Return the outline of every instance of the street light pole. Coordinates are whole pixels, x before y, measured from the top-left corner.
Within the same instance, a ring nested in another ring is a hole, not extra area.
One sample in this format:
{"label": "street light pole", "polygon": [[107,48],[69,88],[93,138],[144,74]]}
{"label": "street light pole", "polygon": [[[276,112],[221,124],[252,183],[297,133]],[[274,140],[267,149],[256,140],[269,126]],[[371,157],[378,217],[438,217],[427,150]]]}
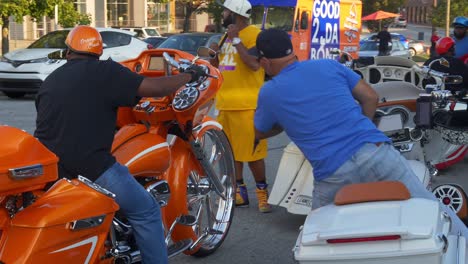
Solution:
{"label": "street light pole", "polygon": [[445,36],[448,37],[450,33],[449,31],[450,19],[450,0],[447,0],[447,4],[446,19],[446,29]]}

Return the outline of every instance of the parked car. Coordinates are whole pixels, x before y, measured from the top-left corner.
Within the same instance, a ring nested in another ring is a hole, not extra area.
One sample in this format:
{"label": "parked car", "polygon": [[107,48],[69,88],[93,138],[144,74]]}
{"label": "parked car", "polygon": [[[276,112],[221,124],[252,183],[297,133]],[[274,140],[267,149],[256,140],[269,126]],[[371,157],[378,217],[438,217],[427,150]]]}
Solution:
{"label": "parked car", "polygon": [[210,33],[205,32],[201,33],[184,33],[170,36],[163,42],[157,48],[167,48],[180,50],[196,55],[197,49],[200,47],[209,47],[212,42],[218,43],[223,35],[222,33]]}
{"label": "parked car", "polygon": [[395,18],[394,25],[396,27],[401,27],[406,28],[407,26],[407,20],[404,18],[400,16],[400,17]]}
{"label": "parked car", "polygon": [[161,43],[167,39],[167,37],[163,37],[162,36],[158,37],[149,37],[142,40],[152,46],[152,48],[157,48]]}
{"label": "parked car", "polygon": [[[19,98],[28,93],[36,93],[44,80],[49,74],[59,67],[63,65],[66,61],[62,59],[49,59],[48,55],[61,50],[66,49],[65,40],[68,34],[71,29],[66,29],[51,32],[43,36],[34,42],[25,49],[20,49],[12,51],[3,55],[0,62],[0,90],[11,98]],[[121,61],[136,57],[143,51],[147,49],[148,44],[134,37],[135,33],[123,30],[108,28],[97,28],[103,39],[104,50],[100,60],[106,60],[110,58],[115,61]]]}
{"label": "parked car", "polygon": [[425,52],[424,43],[423,41],[416,40],[412,39],[408,39],[409,43],[409,52],[410,52],[412,56],[414,56],[418,54],[421,54]]}
{"label": "parked car", "polygon": [[152,27],[125,27],[127,28],[122,28],[120,29],[129,31],[137,33],[136,34],[136,37],[142,39],[144,39],[150,37],[157,37],[161,36],[161,35],[157,29],[158,28]]}
{"label": "parked car", "polygon": [[[403,35],[398,33],[390,33],[392,40],[398,40],[407,48],[409,48],[409,42],[407,38]],[[372,34],[371,36],[365,37],[360,40],[360,44],[361,46],[364,41],[369,41],[369,40],[373,41],[377,39],[377,34]]]}
{"label": "parked car", "polygon": [[[364,41],[360,46],[359,56],[360,58],[367,57],[373,57],[378,56],[379,42],[377,41]],[[402,45],[400,41],[396,40],[392,40],[392,43],[390,47],[391,49],[389,56],[393,56],[400,57],[408,59],[411,59],[411,55],[408,49]]]}

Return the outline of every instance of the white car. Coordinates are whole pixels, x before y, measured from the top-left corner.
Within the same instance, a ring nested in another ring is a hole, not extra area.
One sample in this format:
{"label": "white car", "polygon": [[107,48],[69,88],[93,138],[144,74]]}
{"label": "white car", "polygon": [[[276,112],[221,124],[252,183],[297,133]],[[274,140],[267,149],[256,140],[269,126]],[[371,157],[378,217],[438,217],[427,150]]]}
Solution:
{"label": "white car", "polygon": [[157,29],[158,28],[152,27],[133,27],[131,28],[121,28],[121,29],[129,31],[134,32],[136,33],[136,37],[140,39],[145,39],[149,37],[161,37],[161,35]]}
{"label": "white car", "polygon": [[[68,34],[71,29],[65,29],[51,32],[38,39],[25,49],[21,49],[15,50],[3,55],[0,62],[0,90],[6,95],[11,98],[20,98],[29,93],[36,93],[47,76],[56,69],[66,63],[66,60],[60,59],[49,59],[47,55],[60,50],[66,49],[65,40]],[[100,59],[103,60],[111,59],[118,62],[137,57],[143,51],[148,49],[148,44],[134,37],[135,33],[124,30],[109,28],[97,28],[103,38],[104,50]]]}
{"label": "white car", "polygon": [[[379,42],[377,41],[364,41],[360,43],[359,57],[373,57],[378,56],[379,50]],[[400,57],[407,59],[411,59],[411,54],[408,49],[401,42],[397,40],[392,40],[392,44],[388,47],[391,49],[389,56],[393,56]]]}

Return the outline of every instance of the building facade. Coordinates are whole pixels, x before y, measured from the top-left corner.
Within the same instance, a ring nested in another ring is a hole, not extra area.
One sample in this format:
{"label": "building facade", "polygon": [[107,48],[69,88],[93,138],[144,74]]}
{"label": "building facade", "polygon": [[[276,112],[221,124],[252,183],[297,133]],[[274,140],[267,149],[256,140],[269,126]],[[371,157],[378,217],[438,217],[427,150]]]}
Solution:
{"label": "building facade", "polygon": [[[183,30],[184,10],[183,5],[173,0],[166,4],[157,3],[151,0],[74,0],[75,7],[79,12],[91,15],[91,26],[98,27],[147,27],[145,26],[157,27],[161,33],[169,33],[179,32]],[[60,28],[57,24],[55,20],[45,17],[37,21],[33,21],[28,17],[24,17],[22,23],[15,23],[13,19],[10,20],[10,40],[33,40],[38,38],[46,33]],[[191,26],[190,31],[203,31],[206,25],[212,23],[207,14],[193,14],[191,18]]]}
{"label": "building facade", "polygon": [[431,25],[431,13],[433,8],[437,6],[437,0],[407,0],[405,4],[404,12],[405,12],[407,20],[410,23],[420,24],[424,24]]}

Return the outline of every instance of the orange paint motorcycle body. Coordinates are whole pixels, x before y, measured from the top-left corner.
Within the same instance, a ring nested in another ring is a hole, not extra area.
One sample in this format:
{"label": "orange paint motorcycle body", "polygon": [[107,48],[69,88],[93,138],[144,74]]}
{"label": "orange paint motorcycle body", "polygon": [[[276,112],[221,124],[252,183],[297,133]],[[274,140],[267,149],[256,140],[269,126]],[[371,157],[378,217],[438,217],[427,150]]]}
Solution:
{"label": "orange paint motorcycle body", "polygon": [[[112,147],[113,154],[121,164],[126,165],[139,182],[154,196],[161,205],[169,256],[173,256],[181,252],[191,255],[202,256],[212,253],[222,244],[229,230],[234,210],[235,181],[234,164],[231,148],[220,124],[207,116],[222,81],[221,73],[206,61],[193,59],[193,55],[175,50],[151,50],[143,52],[138,58],[122,63],[127,67],[145,76],[162,76],[178,73],[177,69],[172,69],[171,65],[176,65],[178,69],[195,63],[203,66],[207,74],[196,82],[185,85],[175,95],[159,98],[143,98],[134,109],[119,109],[119,128]],[[132,228],[120,214],[113,194],[82,177],[73,180],[59,179],[49,190],[43,191],[47,184],[57,180],[57,157],[43,146],[38,140],[20,129],[0,125],[0,263],[134,263],[141,260],[139,252],[135,245]],[[183,61],[179,66],[174,59]]]}

